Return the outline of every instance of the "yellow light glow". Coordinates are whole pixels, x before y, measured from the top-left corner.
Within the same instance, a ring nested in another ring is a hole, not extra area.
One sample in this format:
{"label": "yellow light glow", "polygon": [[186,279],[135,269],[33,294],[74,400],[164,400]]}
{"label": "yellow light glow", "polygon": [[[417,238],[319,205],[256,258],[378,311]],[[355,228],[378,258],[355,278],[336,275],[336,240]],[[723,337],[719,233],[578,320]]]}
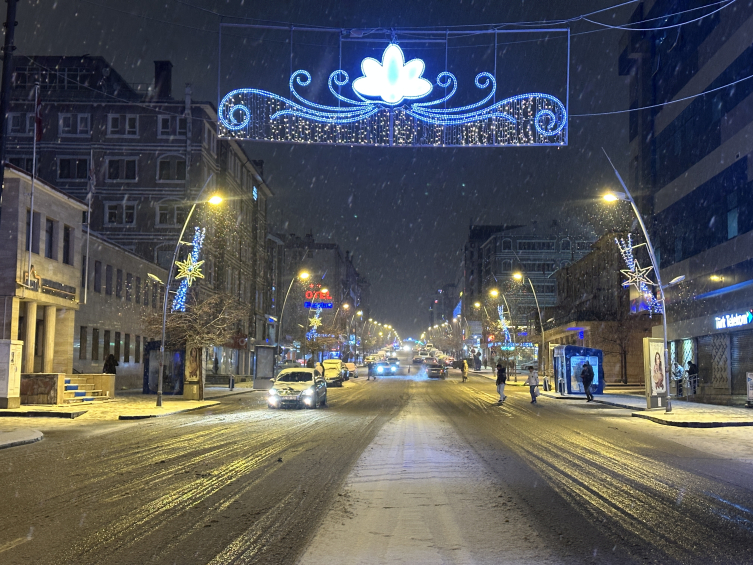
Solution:
{"label": "yellow light glow", "polygon": [[360,311],[358,311],[355,313],[359,316],[362,316],[363,314],[363,312],[359,310]]}
{"label": "yellow light glow", "polygon": [[476,308],[480,308],[481,307],[481,303],[479,302],[475,302],[473,306]]}
{"label": "yellow light glow", "polygon": [[720,282],[724,280],[724,277],[719,275],[711,275],[709,279],[715,282]]}
{"label": "yellow light glow", "polygon": [[347,310],[348,308],[349,310],[350,305],[346,303],[342,305],[343,309]]}
{"label": "yellow light glow", "polygon": [[517,272],[513,274],[513,278],[516,280],[522,280],[523,276],[522,273]]}
{"label": "yellow light glow", "polygon": [[490,289],[490,294],[492,297],[496,297],[499,295],[499,291],[496,289],[492,289],[491,291]]}
{"label": "yellow light glow", "polygon": [[310,275],[309,274],[309,273],[304,271],[299,273],[299,278],[303,280],[304,280],[308,279]]}
{"label": "yellow light glow", "polygon": [[212,205],[217,205],[223,202],[223,198],[219,195],[214,195],[209,198],[208,203]]}
{"label": "yellow light glow", "polygon": [[607,202],[614,202],[618,200],[619,200],[617,196],[612,193],[607,193],[603,195],[603,199]]}

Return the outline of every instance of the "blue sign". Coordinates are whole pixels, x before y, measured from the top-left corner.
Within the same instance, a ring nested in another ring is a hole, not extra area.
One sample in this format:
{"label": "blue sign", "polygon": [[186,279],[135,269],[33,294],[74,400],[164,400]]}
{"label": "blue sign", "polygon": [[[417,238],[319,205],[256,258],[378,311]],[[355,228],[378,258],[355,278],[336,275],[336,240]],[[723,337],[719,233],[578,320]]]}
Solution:
{"label": "blue sign", "polygon": [[309,301],[305,301],[307,302],[304,302],[304,308],[310,309],[311,308],[332,309],[333,307],[333,303],[315,302],[313,303]]}

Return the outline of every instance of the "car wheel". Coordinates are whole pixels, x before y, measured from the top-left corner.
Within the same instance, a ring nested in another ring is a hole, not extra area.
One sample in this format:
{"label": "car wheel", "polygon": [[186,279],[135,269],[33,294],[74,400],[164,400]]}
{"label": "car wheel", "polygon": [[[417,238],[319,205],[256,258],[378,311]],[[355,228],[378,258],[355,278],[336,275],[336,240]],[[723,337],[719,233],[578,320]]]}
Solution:
{"label": "car wheel", "polygon": [[311,406],[310,405],[310,409],[317,409],[318,407],[318,398],[317,401],[313,402]]}
{"label": "car wheel", "polygon": [[321,403],[322,408],[327,406],[327,394],[325,393],[324,397]]}

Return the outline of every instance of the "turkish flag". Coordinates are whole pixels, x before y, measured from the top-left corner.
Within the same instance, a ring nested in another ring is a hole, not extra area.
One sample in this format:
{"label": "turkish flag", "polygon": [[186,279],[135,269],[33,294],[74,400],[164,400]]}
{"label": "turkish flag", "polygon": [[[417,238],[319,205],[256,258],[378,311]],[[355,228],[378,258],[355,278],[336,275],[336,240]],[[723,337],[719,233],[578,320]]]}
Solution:
{"label": "turkish flag", "polygon": [[42,140],[42,128],[41,105],[41,101],[37,95],[37,98],[35,112],[35,131],[36,141],[39,142]]}

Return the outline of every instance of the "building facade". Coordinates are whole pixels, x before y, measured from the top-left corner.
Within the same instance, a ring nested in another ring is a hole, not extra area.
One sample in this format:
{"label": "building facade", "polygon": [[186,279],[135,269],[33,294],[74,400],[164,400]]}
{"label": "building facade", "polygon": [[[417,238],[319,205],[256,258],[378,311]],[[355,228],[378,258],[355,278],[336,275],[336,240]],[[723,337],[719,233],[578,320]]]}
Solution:
{"label": "building facade", "polygon": [[216,138],[216,108],[210,103],[193,100],[190,86],[173,99],[170,61],[156,61],[152,84],[132,85],[127,83],[103,57],[15,56],[13,60],[13,87],[8,129],[7,161],[26,170],[31,170],[34,127],[34,84],[39,83],[42,131],[37,147],[37,176],[81,201],[91,197],[90,229],[148,261],[168,268],[179,233],[195,198],[206,184],[207,192],[221,191],[224,198],[221,212],[213,212],[211,219],[201,204],[192,220],[207,227],[206,276],[200,286],[204,292],[230,294],[250,306],[249,318],[239,323],[239,340],[245,344],[239,353],[238,371],[246,375],[250,370],[254,343],[264,343],[269,335],[269,311],[272,291],[267,285],[266,209],[271,192],[261,176],[262,163],[253,163],[236,142]]}
{"label": "building facade", "polygon": [[[686,367],[690,360],[697,364],[702,388],[697,398],[712,402],[736,402],[745,392],[746,372],[753,371],[753,326],[749,326],[753,304],[753,263],[750,252],[753,234],[753,84],[746,80],[734,86],[665,106],[661,104],[726,85],[751,74],[753,57],[753,10],[747,5],[734,5],[679,31],[629,32],[623,36],[619,71],[630,78],[630,106],[635,108],[659,106],[630,113],[629,131],[631,162],[627,179],[630,189],[641,196],[639,203],[645,215],[653,215],[652,234],[664,282],[684,274],[685,281],[667,291],[668,306],[667,317],[671,360]],[[637,6],[633,20],[650,18],[671,10],[671,1],[644,1]],[[661,338],[661,329],[654,331]]]}

